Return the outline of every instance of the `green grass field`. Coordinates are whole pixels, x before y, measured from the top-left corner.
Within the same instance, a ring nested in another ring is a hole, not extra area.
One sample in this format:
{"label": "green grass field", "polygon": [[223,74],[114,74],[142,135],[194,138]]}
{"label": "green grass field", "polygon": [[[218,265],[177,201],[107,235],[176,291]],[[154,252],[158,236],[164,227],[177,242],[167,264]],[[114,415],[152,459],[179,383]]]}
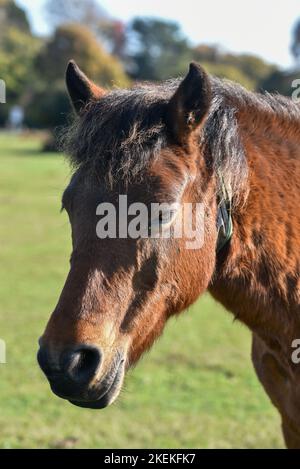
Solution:
{"label": "green grass field", "polygon": [[70,233],[66,213],[59,214],[61,193],[68,180],[70,172],[67,164],[60,155],[39,153],[40,142],[37,137],[0,134],[0,209],[1,213],[0,236],[0,336],[7,343],[7,363],[0,365],[0,448],[123,448],[179,447],[218,448],[277,448],[283,446],[279,418],[257,380],[250,362],[250,334],[245,327],[238,323],[207,295],[177,319],[170,321],[162,338],[127,377],[124,390],[116,404],[104,410],[96,411],[77,408],[53,395],[36,362],[37,341],[56,302],[67,272],[70,249]]}

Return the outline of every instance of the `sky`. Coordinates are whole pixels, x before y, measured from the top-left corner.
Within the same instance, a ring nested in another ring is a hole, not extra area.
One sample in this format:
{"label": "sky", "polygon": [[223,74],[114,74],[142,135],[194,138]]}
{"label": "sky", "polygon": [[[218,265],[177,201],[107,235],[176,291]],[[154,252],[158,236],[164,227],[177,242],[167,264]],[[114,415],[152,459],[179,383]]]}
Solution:
{"label": "sky", "polygon": [[[239,53],[243,52],[256,54],[271,63],[275,63],[284,68],[290,67],[293,63],[290,48],[292,29],[296,21],[300,16],[300,0],[193,0],[99,0],[99,4],[107,10],[111,16],[126,21],[130,20],[135,16],[153,16],[178,21],[183,31],[194,44],[204,43],[209,44],[218,44],[226,50]],[[17,0],[18,4],[26,9],[31,20],[35,32],[41,34],[49,32],[43,9],[46,0]]]}

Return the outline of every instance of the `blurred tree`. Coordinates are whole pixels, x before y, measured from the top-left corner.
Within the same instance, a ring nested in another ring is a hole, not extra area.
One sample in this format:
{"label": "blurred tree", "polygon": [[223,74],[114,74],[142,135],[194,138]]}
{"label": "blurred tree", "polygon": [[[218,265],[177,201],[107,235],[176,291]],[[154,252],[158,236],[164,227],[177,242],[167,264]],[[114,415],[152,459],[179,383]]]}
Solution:
{"label": "blurred tree", "polygon": [[37,87],[33,92],[29,104],[26,108],[25,122],[27,126],[31,128],[52,129],[59,126],[63,126],[66,122],[66,118],[70,112],[71,108],[68,96],[64,86],[60,83],[53,83],[51,89],[45,90],[43,86]]}
{"label": "blurred tree", "polygon": [[201,62],[202,61],[210,63],[218,63],[220,60],[221,54],[222,56],[219,45],[214,45],[200,44],[193,48],[193,54],[194,60]]}
{"label": "blurred tree", "polygon": [[283,95],[289,96],[291,97],[294,90],[292,84],[294,80],[299,79],[299,74],[296,70],[292,71],[277,70],[270,74],[266,79],[261,82],[260,87],[262,89],[272,93],[279,93]]}
{"label": "blurred tree", "polygon": [[292,33],[291,51],[297,65],[296,69],[290,70],[284,70],[276,69],[266,77],[261,83],[261,88],[271,92],[279,93],[288,96],[292,96],[294,90],[293,85],[294,80],[299,79],[300,53],[300,18],[296,23]]}
{"label": "blurred tree", "polygon": [[17,6],[14,0],[0,0],[0,38],[2,38],[9,27],[14,27],[21,31],[26,33],[30,33],[30,27],[28,19],[25,12],[21,7]]}
{"label": "blurred tree", "polygon": [[209,45],[201,45],[193,48],[193,59],[206,66],[209,72],[214,74],[222,78],[226,78],[240,83],[249,89],[256,89],[260,87],[262,81],[266,79],[269,75],[277,70],[276,66],[269,64],[262,59],[256,56],[248,54],[235,54],[224,52],[221,50],[219,46]]}
{"label": "blurred tree", "polygon": [[34,70],[33,63],[36,55],[40,47],[40,41],[29,34],[25,33],[14,27],[8,28],[6,34],[2,39],[0,45],[0,64],[1,78],[5,79],[8,98],[8,104],[21,98],[26,92],[27,85],[31,83],[34,77]]}
{"label": "blurred tree", "polygon": [[260,82],[266,78],[271,73],[277,70],[277,66],[268,63],[259,57],[251,54],[240,54],[236,55],[232,54],[224,54],[224,61],[240,69],[253,83],[255,87],[259,86]]}
{"label": "blurred tree", "polygon": [[55,29],[59,26],[72,23],[72,24],[85,25],[97,38],[102,45],[112,54],[122,59],[124,50],[126,37],[125,34],[125,26],[121,21],[113,19],[96,0],[48,0],[45,6],[46,16],[50,23]]}
{"label": "blurred tree", "polygon": [[128,31],[130,70],[131,76],[139,80],[161,80],[180,75],[186,72],[187,65],[191,58],[191,49],[187,41],[183,36],[181,31],[177,23],[162,20],[153,18],[135,18],[129,27]]}
{"label": "blurred tree", "polygon": [[[29,127],[48,128],[55,135],[55,128],[65,124],[71,109],[65,86],[64,79],[66,67],[69,60],[74,59],[87,75],[101,85],[110,87],[114,85],[125,86],[129,85],[129,79],[125,73],[120,62],[116,58],[105,52],[95,37],[86,27],[76,24],[65,24],[58,27],[52,36],[40,51],[35,60],[35,66],[38,78],[29,103],[26,108],[25,121]],[[55,136],[47,142],[47,149],[55,147]]]}
{"label": "blurred tree", "polygon": [[33,63],[42,41],[34,37],[31,33],[28,20],[24,10],[17,6],[13,0],[0,0],[0,78],[4,79],[6,84],[6,89],[7,105],[0,105],[0,125],[4,125],[10,107],[17,102],[21,104],[25,101],[29,85],[35,80]]}
{"label": "blurred tree", "polygon": [[105,43],[107,48],[110,52],[110,53],[114,55],[123,61],[126,59],[126,50],[127,42],[126,29],[126,25],[122,21],[116,20],[110,20],[101,22],[101,32],[102,38]]}
{"label": "blurred tree", "polygon": [[45,7],[46,15],[54,29],[63,24],[70,23],[74,23],[83,24],[96,33],[99,27],[99,23],[108,18],[108,14],[106,12],[99,4],[96,0],[47,0]]}
{"label": "blurred tree", "polygon": [[276,66],[267,63],[259,57],[248,54],[233,54],[225,52],[218,45],[199,45],[192,48],[176,23],[153,18],[135,18],[128,29],[128,53],[129,73],[137,80],[160,80],[185,74],[188,63],[192,60],[199,62],[212,74],[238,82],[250,89],[257,89],[263,80],[277,70]]}
{"label": "blurred tree", "polygon": [[210,73],[220,78],[224,78],[239,83],[248,89],[252,90],[255,89],[255,84],[252,79],[239,68],[230,64],[223,63],[207,62],[201,61],[199,61],[204,68]]}
{"label": "blurred tree", "polygon": [[36,59],[36,68],[40,76],[52,81],[59,80],[63,80],[67,64],[70,59],[75,59],[87,75],[103,85],[111,86],[113,84],[124,86],[128,85],[128,79],[119,61],[115,58],[107,53],[99,44],[95,37],[86,27],[75,24],[68,24],[59,26],[52,37],[38,55]]}
{"label": "blurred tree", "polygon": [[296,60],[296,61],[300,63],[300,21],[299,19],[294,28],[292,40],[291,50],[293,55]]}

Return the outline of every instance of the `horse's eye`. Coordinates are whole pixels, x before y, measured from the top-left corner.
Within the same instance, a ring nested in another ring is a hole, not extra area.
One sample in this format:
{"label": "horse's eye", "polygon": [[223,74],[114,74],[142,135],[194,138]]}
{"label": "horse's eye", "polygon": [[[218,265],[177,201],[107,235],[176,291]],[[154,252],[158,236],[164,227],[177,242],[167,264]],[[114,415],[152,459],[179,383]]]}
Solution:
{"label": "horse's eye", "polygon": [[167,212],[160,212],[159,217],[159,224],[162,225],[168,224],[171,223],[176,214],[177,213],[173,210],[171,210]]}
{"label": "horse's eye", "polygon": [[152,233],[158,232],[160,228],[164,230],[171,226],[175,219],[178,211],[174,209],[168,209],[166,210],[160,211],[157,217],[152,218],[149,225],[149,230],[150,228]]}

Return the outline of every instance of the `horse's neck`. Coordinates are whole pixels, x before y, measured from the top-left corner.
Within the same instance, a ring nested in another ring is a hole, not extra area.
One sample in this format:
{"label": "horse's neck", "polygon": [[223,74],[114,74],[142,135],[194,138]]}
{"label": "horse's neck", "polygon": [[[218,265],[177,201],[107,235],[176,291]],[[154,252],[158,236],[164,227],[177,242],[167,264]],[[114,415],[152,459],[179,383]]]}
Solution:
{"label": "horse's neck", "polygon": [[249,167],[248,196],[245,206],[236,208],[233,217],[234,232],[230,244],[219,254],[215,276],[210,287],[211,293],[249,327],[261,335],[267,334],[272,340],[284,336],[289,340],[296,330],[300,333],[300,123],[298,133],[292,124],[277,123],[274,116],[259,115],[251,116],[241,113],[239,120],[240,128]]}

